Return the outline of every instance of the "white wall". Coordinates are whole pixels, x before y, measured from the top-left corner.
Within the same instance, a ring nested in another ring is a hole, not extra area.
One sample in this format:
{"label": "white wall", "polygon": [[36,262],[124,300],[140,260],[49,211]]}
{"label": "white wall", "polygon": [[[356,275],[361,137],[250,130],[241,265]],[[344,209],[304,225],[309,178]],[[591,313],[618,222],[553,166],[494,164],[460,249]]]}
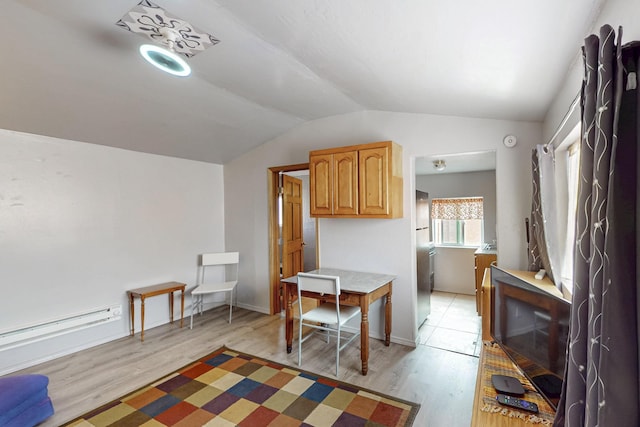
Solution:
{"label": "white wall", "polygon": [[[526,265],[524,218],[529,216],[531,201],[530,153],[533,146],[541,141],[541,125],[536,123],[369,111],[331,117],[305,123],[225,165],[224,171],[225,185],[226,245],[244,254],[245,262],[241,264],[241,279],[255,288],[243,287],[238,291],[240,303],[265,312],[269,310],[267,167],[307,162],[309,150],[388,140],[393,140],[403,146],[404,200],[404,218],[392,220],[360,219],[320,219],[319,226],[320,266],[397,274],[393,292],[393,320],[392,341],[413,346],[417,335],[415,306],[416,280],[413,198],[415,191],[414,159],[421,156],[476,151],[496,150],[497,212],[498,255],[504,268],[524,269]],[[381,312],[374,306],[370,316],[372,337],[382,337]],[[518,145],[511,149],[505,148],[501,142],[507,133],[518,136]]]}
{"label": "white wall", "polygon": [[[0,374],[50,358],[129,334],[127,289],[170,281],[181,281],[192,287],[196,278],[197,253],[224,250],[223,168],[219,165],[140,153],[102,146],[0,130],[0,282],[4,291],[0,303],[0,330],[4,331],[113,304],[123,304],[122,320],[35,344],[0,352]],[[149,298],[146,305],[146,329],[169,321],[167,297]],[[136,317],[137,331],[141,321]],[[139,301],[135,303],[139,316]],[[179,317],[179,303],[175,313]]]}

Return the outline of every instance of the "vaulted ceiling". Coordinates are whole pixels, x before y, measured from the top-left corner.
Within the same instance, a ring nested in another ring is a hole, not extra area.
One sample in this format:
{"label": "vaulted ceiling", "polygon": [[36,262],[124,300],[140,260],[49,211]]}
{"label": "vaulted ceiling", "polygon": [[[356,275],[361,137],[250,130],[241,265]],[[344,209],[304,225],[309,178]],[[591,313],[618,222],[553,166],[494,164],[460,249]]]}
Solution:
{"label": "vaulted ceiling", "polygon": [[155,4],[219,39],[220,43],[187,60],[194,71],[189,78],[170,76],[148,65],[138,53],[138,47],[147,40],[114,24],[140,0],[3,0],[0,26],[2,69],[0,80],[0,128],[222,164],[308,120],[358,111],[375,110],[517,120],[541,121],[572,62],[576,60],[584,37],[605,0],[491,0],[485,1],[381,0],[153,0]]}

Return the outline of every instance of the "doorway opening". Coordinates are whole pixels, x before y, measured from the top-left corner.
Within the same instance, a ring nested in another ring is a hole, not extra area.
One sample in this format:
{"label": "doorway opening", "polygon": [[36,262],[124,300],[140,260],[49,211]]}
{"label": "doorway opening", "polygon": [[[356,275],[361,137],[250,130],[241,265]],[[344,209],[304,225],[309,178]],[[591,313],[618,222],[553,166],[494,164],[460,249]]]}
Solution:
{"label": "doorway opening", "polygon": [[269,232],[270,306],[271,315],[283,311],[281,278],[294,275],[301,271],[307,271],[315,269],[318,264],[317,225],[317,220],[310,217],[309,202],[309,184],[308,163],[268,168]]}

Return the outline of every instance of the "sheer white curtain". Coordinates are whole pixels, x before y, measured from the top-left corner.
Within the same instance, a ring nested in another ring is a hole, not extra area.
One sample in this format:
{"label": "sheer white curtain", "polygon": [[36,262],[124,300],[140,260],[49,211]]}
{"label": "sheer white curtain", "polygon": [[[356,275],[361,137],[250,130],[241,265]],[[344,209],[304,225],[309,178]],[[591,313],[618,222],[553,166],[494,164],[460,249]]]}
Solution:
{"label": "sheer white curtain", "polygon": [[555,283],[557,287],[561,289],[561,274],[562,256],[558,239],[559,233],[556,212],[555,167],[554,150],[547,145],[539,145],[533,150],[532,157],[533,189],[530,238],[529,247],[529,271],[544,269],[551,280]]}
{"label": "sheer white curtain", "polygon": [[578,175],[580,146],[579,141],[572,144],[564,154],[567,156],[566,166],[567,192],[568,205],[567,203],[567,221],[565,243],[565,248],[563,256],[561,273],[563,286],[570,292],[572,292],[573,284],[573,262],[575,243],[576,210],[579,178],[579,173]]}

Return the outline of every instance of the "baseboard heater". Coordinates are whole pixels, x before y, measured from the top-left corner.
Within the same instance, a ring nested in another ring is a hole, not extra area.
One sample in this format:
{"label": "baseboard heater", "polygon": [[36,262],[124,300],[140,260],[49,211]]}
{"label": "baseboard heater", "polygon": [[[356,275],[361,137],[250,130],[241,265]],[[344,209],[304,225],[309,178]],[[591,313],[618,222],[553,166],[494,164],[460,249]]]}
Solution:
{"label": "baseboard heater", "polygon": [[0,333],[0,350],[4,350],[32,343],[57,336],[113,321],[121,319],[122,313],[122,305],[114,305],[109,307],[97,309],[53,320]]}

